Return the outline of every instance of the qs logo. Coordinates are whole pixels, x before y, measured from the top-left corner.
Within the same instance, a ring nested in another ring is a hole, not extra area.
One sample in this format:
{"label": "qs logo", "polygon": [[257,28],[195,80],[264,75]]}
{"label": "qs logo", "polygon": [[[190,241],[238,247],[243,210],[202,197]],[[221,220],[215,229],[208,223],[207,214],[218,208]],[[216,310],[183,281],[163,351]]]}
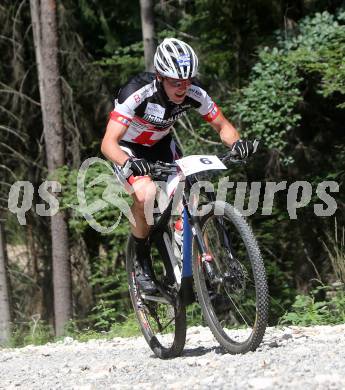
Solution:
{"label": "qs logo", "polygon": [[[124,189],[116,180],[110,163],[100,158],[92,157],[83,162],[78,172],[77,181],[77,196],[79,205],[75,207],[84,217],[93,229],[101,233],[111,233],[116,229],[120,222],[123,214],[127,217],[130,222],[135,225],[135,221],[129,205],[125,199],[123,199]],[[120,214],[113,225],[106,227],[99,223],[94,216],[94,214],[108,207],[109,204],[116,207],[120,210]],[[88,170],[94,164],[101,164],[106,166],[110,174],[102,174],[88,183],[86,179]],[[100,198],[90,203],[87,202],[86,191],[88,188],[101,184],[99,183],[107,184]]]}

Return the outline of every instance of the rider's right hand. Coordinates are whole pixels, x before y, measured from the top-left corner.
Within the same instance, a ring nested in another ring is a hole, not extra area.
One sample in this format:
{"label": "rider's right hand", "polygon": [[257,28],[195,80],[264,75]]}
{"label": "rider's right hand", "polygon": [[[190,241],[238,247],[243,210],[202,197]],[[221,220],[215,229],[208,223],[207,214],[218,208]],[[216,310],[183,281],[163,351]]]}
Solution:
{"label": "rider's right hand", "polygon": [[135,176],[143,176],[147,175],[151,172],[151,168],[150,163],[146,160],[142,158],[140,159],[135,158],[131,158],[127,160],[126,161],[122,167],[122,171],[125,177],[127,178],[132,175]]}

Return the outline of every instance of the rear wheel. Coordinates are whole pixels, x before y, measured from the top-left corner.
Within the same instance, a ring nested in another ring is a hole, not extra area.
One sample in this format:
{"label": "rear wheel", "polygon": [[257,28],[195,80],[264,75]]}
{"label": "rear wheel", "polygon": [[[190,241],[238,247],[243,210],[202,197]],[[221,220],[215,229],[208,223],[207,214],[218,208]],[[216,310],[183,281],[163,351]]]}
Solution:
{"label": "rear wheel", "polygon": [[128,241],[127,249],[126,266],[128,276],[129,290],[132,303],[143,334],[152,351],[161,359],[172,358],[181,355],[185,344],[186,334],[186,313],[185,308],[182,304],[178,294],[176,288],[167,277],[162,257],[154,246],[151,249],[152,264],[153,270],[158,282],[164,290],[169,291],[169,297],[174,298],[169,300],[160,293],[151,296],[141,293],[136,282],[136,266],[132,240],[131,237]]}
{"label": "rear wheel", "polygon": [[[204,254],[205,261],[203,261],[195,237],[193,243],[193,273],[197,295],[204,317],[217,341],[230,353],[243,353],[255,350],[261,342],[266,328],[268,313],[268,291],[264,265],[258,246],[251,229],[237,210],[232,205],[221,203],[212,203],[212,209],[208,214],[201,218],[201,233],[208,253]],[[215,215],[216,204],[224,208],[222,215]]]}

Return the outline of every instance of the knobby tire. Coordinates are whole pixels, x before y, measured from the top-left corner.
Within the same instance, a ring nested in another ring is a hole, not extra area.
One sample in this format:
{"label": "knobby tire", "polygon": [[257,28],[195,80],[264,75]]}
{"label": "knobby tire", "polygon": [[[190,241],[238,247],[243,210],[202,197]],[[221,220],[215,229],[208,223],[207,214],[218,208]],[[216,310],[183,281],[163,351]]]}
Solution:
{"label": "knobby tire", "polygon": [[[233,354],[244,353],[255,350],[262,341],[266,329],[268,314],[268,290],[263,260],[257,243],[251,229],[241,214],[231,204],[213,202],[211,210],[201,219],[201,229],[204,241],[207,245],[211,246],[211,240],[216,243],[212,246],[213,255],[219,257],[213,266],[220,275],[228,267],[229,259],[225,256],[224,243],[224,234],[230,238],[238,251],[236,264],[239,282],[229,277],[225,278],[213,287],[203,266],[195,236],[193,242],[193,272],[195,287],[204,318],[217,341],[228,352]],[[216,206],[224,207],[224,217],[220,218],[214,214]],[[221,229],[218,220],[223,220]],[[244,333],[243,338],[235,335],[239,334]],[[235,329],[229,331],[227,325]],[[227,231],[226,226],[232,226]],[[243,313],[240,313],[242,306],[243,305]],[[224,282],[224,280],[231,280],[231,282]],[[212,225],[213,230],[208,227]],[[232,283],[236,287],[231,287]],[[243,303],[239,299],[243,299]]]}
{"label": "knobby tire", "polygon": [[[181,355],[185,344],[187,323],[186,322],[186,311],[184,306],[178,302],[175,307],[169,305],[169,309],[165,309],[164,304],[162,304],[162,310],[173,311],[174,325],[170,325],[169,331],[170,333],[161,337],[159,336],[156,328],[157,324],[156,320],[152,316],[152,310],[158,311],[159,304],[152,302],[147,302],[141,298],[140,292],[136,283],[134,257],[133,243],[131,238],[129,238],[127,246],[126,263],[126,267],[128,278],[130,296],[134,310],[142,332],[148,344],[157,357],[164,359],[174,358]],[[153,260],[162,264],[162,258]],[[162,321],[166,319],[162,318]]]}

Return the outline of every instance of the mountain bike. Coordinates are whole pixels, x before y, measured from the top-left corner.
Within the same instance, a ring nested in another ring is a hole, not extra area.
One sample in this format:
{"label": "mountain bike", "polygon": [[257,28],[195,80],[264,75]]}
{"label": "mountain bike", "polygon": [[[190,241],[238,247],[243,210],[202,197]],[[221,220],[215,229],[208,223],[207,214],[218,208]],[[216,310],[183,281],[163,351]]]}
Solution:
{"label": "mountain bike", "polygon": [[185,344],[187,327],[186,308],[193,300],[194,290],[205,321],[222,348],[231,354],[244,353],[255,350],[261,342],[265,332],[268,315],[268,290],[263,260],[256,240],[250,227],[240,213],[230,204],[218,200],[213,192],[206,192],[199,197],[193,189],[199,184],[199,173],[206,171],[213,172],[239,162],[231,152],[223,156],[188,156],[174,163],[155,162],[152,166],[151,177],[155,180],[165,180],[173,177],[175,182],[184,184],[181,195],[183,226],[183,239],[180,247],[176,241],[175,227],[176,217],[176,202],[172,191],[165,209],[156,215],[148,237],[151,249],[152,262],[151,267],[152,277],[158,289],[158,294],[149,295],[141,292],[136,281],[138,266],[134,260],[133,243],[130,237],[128,241],[126,260],[130,296],[142,333],[153,352],[160,358],[172,358],[181,355]]}

